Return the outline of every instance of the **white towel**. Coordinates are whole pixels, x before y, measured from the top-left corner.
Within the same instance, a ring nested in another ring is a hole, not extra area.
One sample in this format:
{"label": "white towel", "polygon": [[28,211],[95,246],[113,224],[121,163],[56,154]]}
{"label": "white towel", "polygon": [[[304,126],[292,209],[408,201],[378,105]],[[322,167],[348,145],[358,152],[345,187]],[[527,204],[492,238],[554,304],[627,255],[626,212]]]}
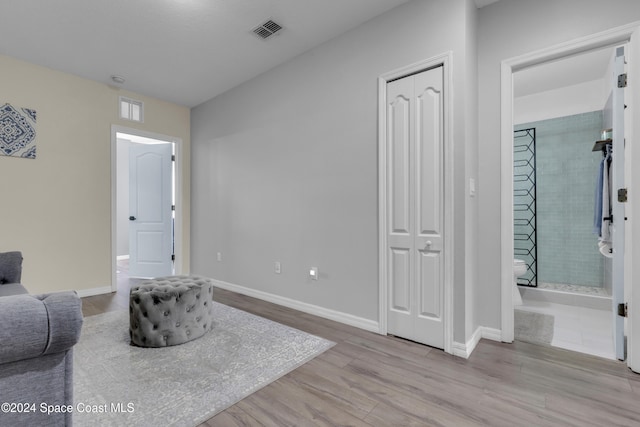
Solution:
{"label": "white towel", "polygon": [[602,198],[602,220],[601,235],[598,244],[600,252],[607,257],[612,257],[611,248],[612,248],[611,239],[611,208],[612,204],[611,195],[611,152],[609,147],[607,147],[607,154],[604,163],[603,179]]}
{"label": "white towel", "polygon": [[606,243],[599,240],[598,244],[599,250],[602,255],[608,258],[613,258],[612,247],[611,242]]}

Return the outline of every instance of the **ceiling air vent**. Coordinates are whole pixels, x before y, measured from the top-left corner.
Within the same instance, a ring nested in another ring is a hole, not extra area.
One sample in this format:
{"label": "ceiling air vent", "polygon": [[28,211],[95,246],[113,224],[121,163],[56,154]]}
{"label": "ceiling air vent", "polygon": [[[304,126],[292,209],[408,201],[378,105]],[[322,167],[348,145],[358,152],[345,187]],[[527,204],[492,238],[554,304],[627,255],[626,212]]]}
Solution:
{"label": "ceiling air vent", "polygon": [[256,27],[252,31],[253,33],[262,39],[267,39],[279,32],[283,27],[272,20],[269,20]]}

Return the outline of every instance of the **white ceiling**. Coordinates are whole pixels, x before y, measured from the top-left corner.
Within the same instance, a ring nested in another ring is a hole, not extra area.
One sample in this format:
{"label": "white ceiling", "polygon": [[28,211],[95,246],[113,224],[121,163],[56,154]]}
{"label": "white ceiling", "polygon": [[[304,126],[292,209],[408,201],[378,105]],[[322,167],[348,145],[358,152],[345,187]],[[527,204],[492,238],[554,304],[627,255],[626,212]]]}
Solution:
{"label": "white ceiling", "polygon": [[[0,1],[0,53],[30,62],[100,82],[111,83],[110,75],[122,75],[126,80],[123,87],[129,90],[191,107],[199,104],[391,9],[410,0],[44,0]],[[280,34],[265,41],[254,36],[250,30],[270,17],[285,28]],[[498,0],[475,0],[479,8]]]}
{"label": "white ceiling", "polygon": [[[123,88],[187,106],[195,106],[409,0],[106,0],[21,0],[0,2],[0,53],[97,81],[110,83],[110,75],[117,74],[126,78]],[[256,37],[251,30],[270,17],[284,27],[280,34],[265,41]]]}

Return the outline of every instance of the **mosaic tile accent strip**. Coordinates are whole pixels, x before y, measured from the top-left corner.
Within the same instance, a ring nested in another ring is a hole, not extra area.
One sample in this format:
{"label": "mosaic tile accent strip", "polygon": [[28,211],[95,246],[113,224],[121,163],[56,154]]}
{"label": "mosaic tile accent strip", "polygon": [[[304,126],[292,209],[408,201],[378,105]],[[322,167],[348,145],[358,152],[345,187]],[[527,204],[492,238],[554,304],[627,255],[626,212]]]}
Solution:
{"label": "mosaic tile accent strip", "polygon": [[36,159],[36,111],[31,109],[23,108],[17,109],[7,103],[0,107],[0,155],[33,159]]}
{"label": "mosaic tile accent strip", "polygon": [[545,289],[558,291],[572,293],[600,296],[607,297],[611,296],[607,291],[607,290],[601,287],[576,285],[570,284],[569,284],[538,282],[538,289]]}

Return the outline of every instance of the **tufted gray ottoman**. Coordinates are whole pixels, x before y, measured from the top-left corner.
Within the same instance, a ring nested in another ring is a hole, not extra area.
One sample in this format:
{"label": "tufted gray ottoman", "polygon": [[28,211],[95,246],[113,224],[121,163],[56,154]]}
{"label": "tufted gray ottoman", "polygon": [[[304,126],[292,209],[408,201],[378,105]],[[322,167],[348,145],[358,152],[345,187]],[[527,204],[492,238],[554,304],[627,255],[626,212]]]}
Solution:
{"label": "tufted gray ottoman", "polygon": [[130,336],[132,344],[144,347],[161,347],[181,344],[200,337],[209,331],[212,326],[212,303],[213,285],[210,279],[194,276],[172,276],[147,280],[130,289]]}

